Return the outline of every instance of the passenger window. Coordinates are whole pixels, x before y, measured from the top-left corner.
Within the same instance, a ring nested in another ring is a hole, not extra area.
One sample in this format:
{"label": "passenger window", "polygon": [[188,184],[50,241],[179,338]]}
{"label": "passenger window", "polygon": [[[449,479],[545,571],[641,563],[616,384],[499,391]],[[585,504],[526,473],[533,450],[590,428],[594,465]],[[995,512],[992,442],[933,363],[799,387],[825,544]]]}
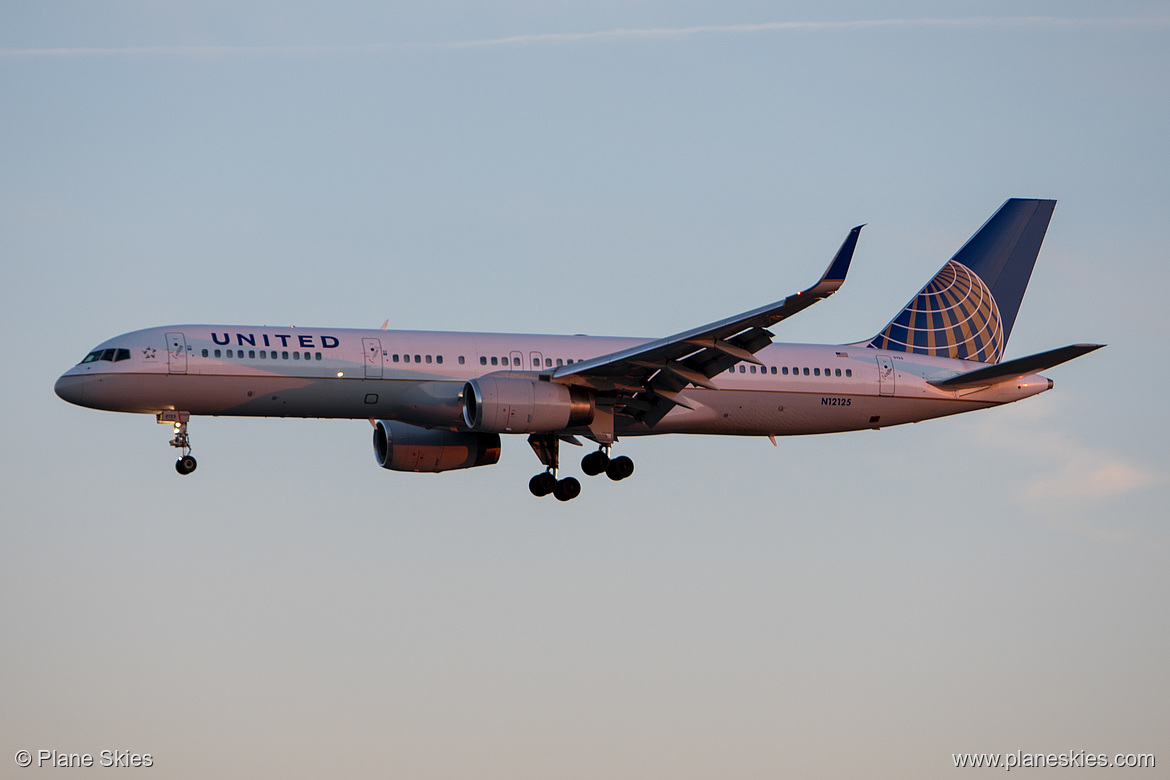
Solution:
{"label": "passenger window", "polygon": [[209,353],[208,349],[204,348],[201,353],[204,358],[208,357]]}
{"label": "passenger window", "polygon": [[803,370],[803,375],[805,376],[809,376],[810,372],[808,367],[804,367]]}
{"label": "passenger window", "polygon": [[784,376],[789,374],[789,370],[787,366],[783,366],[785,367],[782,367],[781,372]]}
{"label": "passenger window", "polygon": [[432,357],[431,355],[427,355],[425,361],[428,364],[432,363]]}
{"label": "passenger window", "polygon": [[491,365],[496,366],[494,365],[498,365],[498,358],[494,356],[492,357],[491,358]]}
{"label": "passenger window", "polygon": [[846,377],[851,377],[852,373],[851,369],[846,369],[845,372]]}
{"label": "passenger window", "polygon": [[282,359],[286,360],[289,359],[289,353],[286,351],[282,351],[281,355]]}
{"label": "passenger window", "polygon": [[513,358],[513,365],[518,367],[521,366],[521,362],[520,358]]}
{"label": "passenger window", "polygon": [[561,366],[563,365],[562,359],[557,357],[556,362],[556,366],[560,367]]}
{"label": "passenger window", "polygon": [[322,360],[322,353],[316,351],[315,355],[315,359],[318,360]]}
{"label": "passenger window", "polygon": [[226,352],[226,357],[228,358],[232,358],[233,356],[233,350],[229,349]]}
{"label": "passenger window", "polygon": [[837,368],[839,369],[835,369],[835,376],[839,378],[842,374],[842,373],[841,369]]}
{"label": "passenger window", "polygon": [[395,353],[392,356],[392,362],[397,363],[401,360],[399,354]]}
{"label": "passenger window", "polygon": [[221,356],[221,350],[217,349],[215,349],[213,354],[215,358],[220,358]]}
{"label": "passenger window", "polygon": [[299,360],[300,358],[300,353],[298,352],[293,352],[292,355],[294,360]]}
{"label": "passenger window", "polygon": [[416,363],[420,363],[421,359],[420,355],[416,354],[414,357],[414,362]]}
{"label": "passenger window", "polygon": [[458,357],[458,364],[462,365],[465,364],[465,357],[461,355],[459,356]]}
{"label": "passenger window", "polygon": [[756,372],[756,367],[755,365],[751,365],[749,371],[750,373],[755,374]]}
{"label": "passenger window", "polygon": [[545,367],[551,367],[552,365],[552,359],[550,358],[545,358]]}
{"label": "passenger window", "polygon": [[820,376],[821,372],[819,368],[814,368],[813,370],[814,376]]}
{"label": "passenger window", "polygon": [[256,356],[256,354],[255,350],[249,350],[248,353],[248,357],[253,360]]}
{"label": "passenger window", "polygon": [[443,358],[441,355],[437,355],[439,356],[436,356],[436,363],[438,364],[442,364],[443,362]]}
{"label": "passenger window", "polygon": [[486,365],[487,363],[487,358],[484,356],[480,356],[480,364],[482,365]]}

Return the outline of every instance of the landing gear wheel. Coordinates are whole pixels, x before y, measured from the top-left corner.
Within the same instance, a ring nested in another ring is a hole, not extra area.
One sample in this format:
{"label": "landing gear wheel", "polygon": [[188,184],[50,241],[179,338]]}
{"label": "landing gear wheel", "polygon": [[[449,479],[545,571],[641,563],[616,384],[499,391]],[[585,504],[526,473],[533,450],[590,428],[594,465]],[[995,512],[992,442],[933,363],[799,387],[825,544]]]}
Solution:
{"label": "landing gear wheel", "polygon": [[558,481],[553,491],[553,495],[560,501],[568,501],[576,497],[580,494],[581,490],[580,482],[575,478],[571,477],[567,477]]}
{"label": "landing gear wheel", "polygon": [[620,481],[630,476],[634,470],[634,463],[628,456],[620,456],[611,460],[605,470],[608,477],[614,481]]}
{"label": "landing gear wheel", "polygon": [[197,465],[196,459],[189,455],[187,455],[178,459],[175,464],[176,471],[181,475],[186,475],[191,473],[196,469]]}
{"label": "landing gear wheel", "polygon": [[534,476],[530,481],[529,486],[530,492],[537,497],[542,497],[548,495],[553,492],[557,484],[555,476],[550,472],[544,472]]}
{"label": "landing gear wheel", "polygon": [[589,476],[595,476],[605,472],[610,460],[609,456],[602,449],[588,454],[582,459],[581,464],[582,471]]}

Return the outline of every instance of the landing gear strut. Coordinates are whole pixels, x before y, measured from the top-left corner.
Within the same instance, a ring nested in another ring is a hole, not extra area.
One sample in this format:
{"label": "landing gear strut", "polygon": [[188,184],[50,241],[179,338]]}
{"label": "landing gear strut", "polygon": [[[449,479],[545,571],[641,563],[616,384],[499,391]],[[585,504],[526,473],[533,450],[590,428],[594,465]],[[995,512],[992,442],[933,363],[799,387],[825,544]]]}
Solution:
{"label": "landing gear strut", "polygon": [[169,446],[182,449],[185,453],[175,462],[175,469],[181,475],[191,474],[197,468],[197,461],[191,454],[190,440],[187,428],[190,414],[188,412],[168,411],[157,414],[157,421],[161,424],[173,423],[173,436]]}

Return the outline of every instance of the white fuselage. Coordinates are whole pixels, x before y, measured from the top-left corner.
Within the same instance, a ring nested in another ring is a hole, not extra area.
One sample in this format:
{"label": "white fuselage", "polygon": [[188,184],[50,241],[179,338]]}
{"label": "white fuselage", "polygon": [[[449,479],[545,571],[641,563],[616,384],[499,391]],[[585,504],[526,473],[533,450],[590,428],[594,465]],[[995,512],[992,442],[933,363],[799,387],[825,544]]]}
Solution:
{"label": "white fuselage", "polygon": [[[180,325],[134,331],[106,341],[58,379],[55,390],[65,400],[96,409],[153,414],[176,410],[198,415],[392,419],[426,427],[465,430],[461,395],[466,381],[497,372],[534,376],[564,364],[594,358],[645,343],[648,339],[578,336],[202,325]],[[717,389],[689,387],[680,394],[679,404],[653,427],[617,422],[617,435],[676,433],[747,435],[795,435],[875,428],[933,418],[1010,402],[1048,390],[1052,382],[1036,374],[975,388],[943,390],[928,383],[978,368],[970,361],[882,351],[858,345],[776,344],[755,353],[762,366],[742,362],[710,380]]]}

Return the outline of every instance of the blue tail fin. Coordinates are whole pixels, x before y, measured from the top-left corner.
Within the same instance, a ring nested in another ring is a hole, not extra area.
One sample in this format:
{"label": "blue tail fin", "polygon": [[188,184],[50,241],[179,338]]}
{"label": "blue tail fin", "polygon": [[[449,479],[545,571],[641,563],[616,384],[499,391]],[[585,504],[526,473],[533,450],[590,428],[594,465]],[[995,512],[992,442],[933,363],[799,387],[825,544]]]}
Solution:
{"label": "blue tail fin", "polygon": [[867,346],[878,349],[949,357],[996,364],[1002,356],[1055,206],[1056,200],[1009,199],[967,242],[923,289]]}

